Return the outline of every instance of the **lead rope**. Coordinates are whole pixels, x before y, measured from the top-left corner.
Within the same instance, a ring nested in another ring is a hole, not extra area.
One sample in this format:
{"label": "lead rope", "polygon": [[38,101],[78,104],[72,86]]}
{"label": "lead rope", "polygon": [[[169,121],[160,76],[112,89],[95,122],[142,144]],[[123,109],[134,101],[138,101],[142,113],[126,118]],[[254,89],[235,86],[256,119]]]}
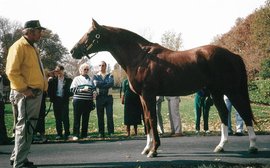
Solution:
{"label": "lead rope", "polygon": [[31,131],[30,133],[30,127],[33,131],[34,133],[35,128],[34,127],[31,123],[30,121],[33,120],[38,120],[38,118],[32,118],[28,119],[27,110],[26,109],[27,101],[26,103],[27,97],[23,96],[25,97],[25,126],[26,128],[25,133],[26,143],[28,140],[27,136],[28,138],[28,132],[30,135]]}

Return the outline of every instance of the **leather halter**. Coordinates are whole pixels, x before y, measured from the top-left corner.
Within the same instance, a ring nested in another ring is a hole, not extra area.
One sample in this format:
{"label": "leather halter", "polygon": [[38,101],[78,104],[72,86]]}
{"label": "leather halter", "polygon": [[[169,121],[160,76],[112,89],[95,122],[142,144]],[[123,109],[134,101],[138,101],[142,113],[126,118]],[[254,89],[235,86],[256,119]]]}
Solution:
{"label": "leather halter", "polygon": [[84,45],[83,44],[84,48],[83,53],[90,59],[95,56],[98,52],[95,53],[91,56],[89,56],[88,52],[94,45],[99,43],[99,41],[98,41],[100,38],[100,34],[96,34],[95,37],[89,45],[88,41],[89,43],[89,35],[87,35],[87,39]]}

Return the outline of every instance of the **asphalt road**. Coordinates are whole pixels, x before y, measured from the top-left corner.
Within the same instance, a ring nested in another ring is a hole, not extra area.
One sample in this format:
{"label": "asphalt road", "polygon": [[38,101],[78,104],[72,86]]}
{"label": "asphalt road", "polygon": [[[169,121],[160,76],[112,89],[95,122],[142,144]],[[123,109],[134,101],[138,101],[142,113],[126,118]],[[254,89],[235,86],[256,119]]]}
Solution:
{"label": "asphalt road", "polygon": [[[121,140],[101,140],[66,143],[33,144],[28,158],[35,163],[38,167],[52,168],[89,167],[132,167],[141,168],[145,167],[149,168],[156,167],[187,167],[206,166],[210,164],[229,165],[241,164],[242,165],[264,165],[264,167],[270,167],[270,135],[259,135],[257,138],[257,146],[260,151],[256,154],[250,154],[247,152],[249,144],[248,136],[239,137],[235,136],[229,136],[229,142],[225,147],[225,152],[219,154],[213,153],[213,150],[219,142],[220,138],[219,136],[193,136],[161,138],[161,145],[158,150],[158,157],[154,158],[148,158],[145,156],[140,154],[146,143],[145,137],[140,137],[131,140],[127,139]],[[13,148],[13,145],[0,145],[0,167],[3,168],[11,167],[9,164],[9,160],[10,154]]]}

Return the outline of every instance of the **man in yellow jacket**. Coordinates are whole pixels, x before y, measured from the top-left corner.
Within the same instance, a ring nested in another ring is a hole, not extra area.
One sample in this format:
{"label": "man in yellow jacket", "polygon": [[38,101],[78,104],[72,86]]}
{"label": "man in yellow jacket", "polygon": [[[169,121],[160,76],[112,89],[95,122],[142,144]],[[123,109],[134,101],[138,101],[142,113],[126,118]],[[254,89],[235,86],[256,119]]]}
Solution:
{"label": "man in yellow jacket", "polygon": [[11,87],[10,100],[13,106],[13,110],[17,113],[15,118],[16,122],[15,129],[15,144],[14,149],[11,156],[10,161],[14,168],[21,167],[36,167],[32,162],[28,161],[27,156],[29,152],[34,130],[35,129],[40,109],[43,91],[46,91],[48,86],[46,77],[45,77],[42,64],[39,57],[38,52],[34,44],[36,42],[40,40],[41,32],[46,29],[41,26],[38,20],[32,20],[26,22],[24,26],[23,32],[23,36],[12,45],[9,50],[8,57],[7,55],[6,73],[10,81]]}

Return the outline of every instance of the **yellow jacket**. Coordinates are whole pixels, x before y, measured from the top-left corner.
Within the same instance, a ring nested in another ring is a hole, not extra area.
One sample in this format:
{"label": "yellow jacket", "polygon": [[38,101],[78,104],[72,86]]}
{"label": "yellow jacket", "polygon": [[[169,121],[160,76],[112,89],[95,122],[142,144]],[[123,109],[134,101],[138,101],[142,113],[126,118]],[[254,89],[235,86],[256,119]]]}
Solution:
{"label": "yellow jacket", "polygon": [[22,37],[18,40],[10,47],[7,58],[6,71],[6,73],[10,81],[11,85],[11,89],[21,92],[25,90],[29,87],[36,89],[40,89],[44,91],[46,91],[48,87],[48,83],[44,73],[42,73],[41,68],[39,64],[39,57],[34,47],[30,45],[24,37]]}

